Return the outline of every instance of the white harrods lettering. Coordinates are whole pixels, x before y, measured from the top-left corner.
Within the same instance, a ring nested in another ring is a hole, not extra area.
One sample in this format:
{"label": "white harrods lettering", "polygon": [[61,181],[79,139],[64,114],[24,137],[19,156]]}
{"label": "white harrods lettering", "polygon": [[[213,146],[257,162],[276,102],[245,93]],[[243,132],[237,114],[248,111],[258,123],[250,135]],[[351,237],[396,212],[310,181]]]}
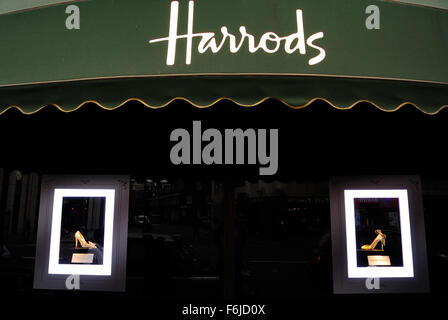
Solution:
{"label": "white harrods lettering", "polygon": [[254,35],[248,32],[246,26],[239,26],[240,39],[237,41],[237,36],[229,32],[227,26],[222,26],[220,30],[223,38],[219,41],[217,40],[214,32],[193,33],[194,9],[194,0],[189,0],[187,33],[178,35],[177,31],[178,27],[179,5],[178,1],[171,1],[169,32],[168,37],[153,39],[149,41],[150,44],[159,42],[168,41],[167,57],[166,62],[167,65],[174,65],[176,57],[176,45],[178,39],[186,39],[187,43],[185,64],[191,64],[193,42],[193,38],[199,37],[200,39],[197,50],[201,55],[209,50],[214,53],[219,52],[228,42],[228,48],[231,53],[237,53],[241,48],[247,39],[248,52],[255,53],[260,49],[269,54],[275,53],[281,48],[283,42],[283,48],[286,53],[291,54],[297,51],[302,55],[306,55],[306,45],[318,51],[317,55],[309,59],[308,64],[313,65],[320,63],[326,58],[326,51],[321,47],[316,45],[314,41],[324,38],[324,32],[318,32],[305,39],[305,36],[302,10],[298,9],[296,11],[297,32],[291,34],[286,36],[280,36],[273,32],[267,32],[262,35],[258,42]]}

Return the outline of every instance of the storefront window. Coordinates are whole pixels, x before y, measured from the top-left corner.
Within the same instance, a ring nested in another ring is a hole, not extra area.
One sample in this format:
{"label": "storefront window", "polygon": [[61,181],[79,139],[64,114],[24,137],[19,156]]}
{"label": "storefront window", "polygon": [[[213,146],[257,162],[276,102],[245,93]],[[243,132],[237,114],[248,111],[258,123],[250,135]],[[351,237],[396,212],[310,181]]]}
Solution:
{"label": "storefront window", "polygon": [[213,209],[211,205],[211,188],[214,181],[208,180],[196,180],[176,179],[172,181],[165,179],[146,178],[141,181],[133,180],[131,195],[132,201],[129,224],[129,274],[136,279],[144,279],[143,286],[131,282],[130,285],[137,285],[148,296],[156,296],[162,298],[173,298],[188,295],[199,297],[216,297],[220,294],[218,262],[221,258],[219,250],[223,246],[219,241],[219,228],[216,224]]}

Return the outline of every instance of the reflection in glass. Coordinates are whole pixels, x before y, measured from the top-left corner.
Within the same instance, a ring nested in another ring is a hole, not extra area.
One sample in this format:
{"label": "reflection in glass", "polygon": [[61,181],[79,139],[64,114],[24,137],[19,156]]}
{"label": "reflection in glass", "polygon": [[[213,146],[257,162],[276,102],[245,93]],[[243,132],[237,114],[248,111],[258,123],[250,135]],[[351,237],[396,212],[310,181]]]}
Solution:
{"label": "reflection in glass", "polygon": [[60,246],[59,257],[59,264],[88,264],[103,265],[103,260],[104,227],[105,217],[105,197],[63,197]]}

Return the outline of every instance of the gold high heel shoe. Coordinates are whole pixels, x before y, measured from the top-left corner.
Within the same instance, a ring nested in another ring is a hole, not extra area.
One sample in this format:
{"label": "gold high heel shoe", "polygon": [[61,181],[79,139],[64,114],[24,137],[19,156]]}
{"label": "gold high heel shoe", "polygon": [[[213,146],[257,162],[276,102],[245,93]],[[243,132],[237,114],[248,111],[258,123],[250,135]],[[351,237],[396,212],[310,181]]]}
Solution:
{"label": "gold high heel shoe", "polygon": [[82,248],[97,248],[95,244],[89,241],[87,242],[83,236],[80,232],[81,231],[77,231],[75,234],[75,247],[78,248],[78,242],[80,243]]}
{"label": "gold high heel shoe", "polygon": [[[384,251],[384,250],[386,235],[381,232],[382,231],[378,229],[374,231],[376,232],[374,233],[378,234],[376,238],[374,240],[370,245],[367,244],[362,246],[361,248],[362,250],[377,251]],[[381,249],[375,249],[376,245],[377,247],[378,242],[381,242]]]}

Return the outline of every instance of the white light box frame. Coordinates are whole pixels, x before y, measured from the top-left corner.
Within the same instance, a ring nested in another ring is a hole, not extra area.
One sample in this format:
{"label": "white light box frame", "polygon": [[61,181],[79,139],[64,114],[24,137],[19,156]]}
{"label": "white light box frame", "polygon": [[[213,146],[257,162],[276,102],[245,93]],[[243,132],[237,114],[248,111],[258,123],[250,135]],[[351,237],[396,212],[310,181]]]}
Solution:
{"label": "white light box frame", "polygon": [[[48,274],[61,274],[65,275],[69,274],[84,275],[95,275],[110,276],[112,267],[113,230],[114,210],[115,189],[55,189],[54,194],[51,232]],[[99,265],[90,265],[60,264],[59,259],[63,200],[64,197],[89,197],[93,198],[98,197],[105,198],[105,216],[103,256],[103,264]]]}
{"label": "white light box frame", "polygon": [[[42,181],[36,254],[34,289],[67,289],[66,282],[67,278],[73,275],[79,276],[80,280],[79,290],[109,291],[125,291],[127,234],[129,195],[129,176],[43,176]],[[63,199],[72,197],[100,198],[104,199],[104,237],[102,251],[102,264],[65,264],[59,263],[61,228],[63,205]]]}
{"label": "white light box frame", "polygon": [[[332,238],[333,278],[334,293],[384,293],[429,292],[425,233],[420,178],[416,176],[344,176],[342,177],[330,177],[331,234]],[[402,261],[402,265],[394,266],[359,266],[357,259],[357,249],[355,207],[355,199],[364,199],[381,198],[398,199],[399,220]],[[378,278],[380,284],[378,288],[366,286],[367,281]]]}
{"label": "white light box frame", "polygon": [[[345,206],[346,237],[348,278],[387,278],[414,277],[413,267],[412,248],[409,213],[408,197],[406,189],[387,189],[383,190],[375,189],[369,190],[344,190]],[[401,231],[401,236],[403,263],[402,267],[393,266],[373,267],[358,267],[357,262],[356,234],[355,223],[355,200],[361,198],[398,198],[399,204],[399,212]]]}

